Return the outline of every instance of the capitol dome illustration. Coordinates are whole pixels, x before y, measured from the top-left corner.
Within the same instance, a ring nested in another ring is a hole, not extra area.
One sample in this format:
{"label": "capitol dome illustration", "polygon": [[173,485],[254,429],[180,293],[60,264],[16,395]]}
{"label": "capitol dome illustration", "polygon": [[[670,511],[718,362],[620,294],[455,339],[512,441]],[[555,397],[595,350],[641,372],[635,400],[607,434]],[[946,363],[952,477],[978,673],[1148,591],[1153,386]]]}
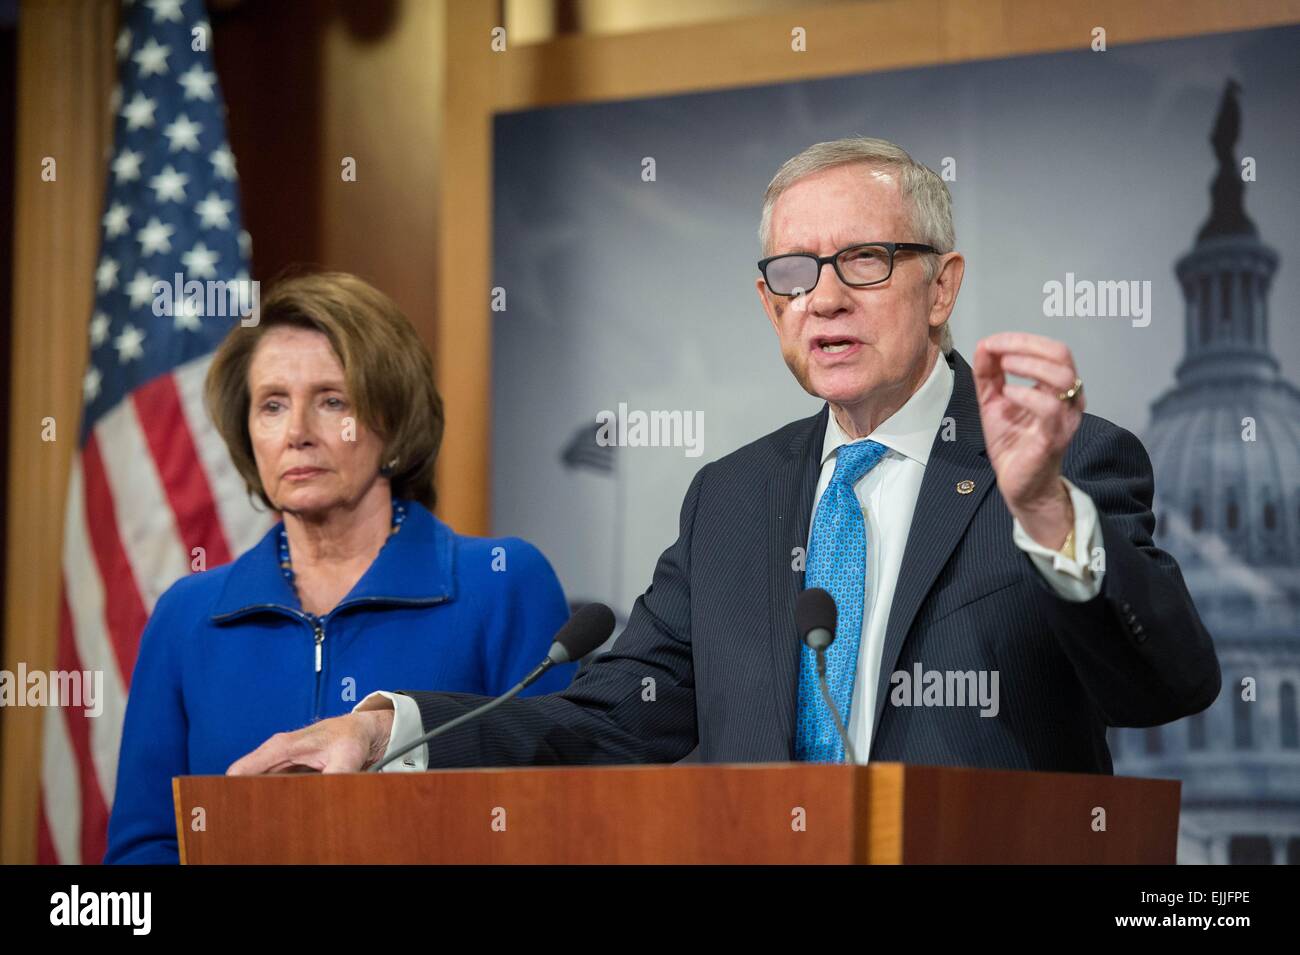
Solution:
{"label": "capitol dome illustration", "polygon": [[1223,690],[1210,709],[1175,723],[1143,729],[1112,729],[1109,735],[1116,773],[1182,779],[1182,812],[1178,851],[1179,863],[1300,863],[1300,546],[1300,390],[1292,384],[1269,344],[1269,290],[1280,261],[1245,212],[1243,170],[1234,154],[1241,123],[1238,83],[1228,80],[1210,140],[1220,166],[1211,187],[1212,209],[1193,246],[1174,265],[1185,301],[1184,354],[1173,385],[1153,402],[1145,441],[1155,473],[1155,544],[1174,556],[1216,648],[1223,673]]}

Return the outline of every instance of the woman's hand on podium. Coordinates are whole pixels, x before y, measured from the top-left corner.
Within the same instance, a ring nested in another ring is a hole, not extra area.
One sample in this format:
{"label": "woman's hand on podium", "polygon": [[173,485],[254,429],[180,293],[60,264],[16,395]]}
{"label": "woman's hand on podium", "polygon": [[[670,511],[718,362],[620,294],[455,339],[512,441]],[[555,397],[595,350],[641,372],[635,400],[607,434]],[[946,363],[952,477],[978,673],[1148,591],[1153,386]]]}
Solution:
{"label": "woman's hand on podium", "polygon": [[274,735],[252,752],[239,759],[228,768],[227,775],[254,775],[276,773],[309,772],[338,773],[360,771],[382,758],[387,748],[394,715],[391,703],[385,708],[371,709],[320,721],[300,730]]}

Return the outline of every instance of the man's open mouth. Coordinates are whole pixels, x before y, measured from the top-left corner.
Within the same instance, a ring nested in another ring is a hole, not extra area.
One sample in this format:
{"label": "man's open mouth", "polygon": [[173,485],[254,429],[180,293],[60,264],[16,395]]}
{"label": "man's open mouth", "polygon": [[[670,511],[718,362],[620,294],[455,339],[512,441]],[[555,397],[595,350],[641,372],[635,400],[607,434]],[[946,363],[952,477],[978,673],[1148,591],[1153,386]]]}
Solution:
{"label": "man's open mouth", "polygon": [[813,348],[827,354],[837,354],[848,350],[854,346],[860,344],[858,340],[850,338],[839,338],[827,336],[815,338],[813,342]]}

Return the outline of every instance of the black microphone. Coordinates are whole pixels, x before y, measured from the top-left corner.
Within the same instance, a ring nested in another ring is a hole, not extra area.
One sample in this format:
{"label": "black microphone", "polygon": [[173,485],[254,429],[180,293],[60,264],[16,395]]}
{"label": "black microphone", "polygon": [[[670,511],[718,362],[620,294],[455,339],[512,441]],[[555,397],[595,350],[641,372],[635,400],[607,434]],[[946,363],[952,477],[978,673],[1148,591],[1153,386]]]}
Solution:
{"label": "black microphone", "polygon": [[825,652],[834,641],[837,622],[837,608],[833,598],[825,589],[811,588],[800,592],[796,602],[796,624],[802,641],[816,653],[816,673],[823,698],[831,714],[849,763],[856,764],[856,757],[846,729],[836,706],[830,694],[826,678]]}
{"label": "black microphone", "polygon": [[517,695],[537,680],[553,666],[581,659],[596,649],[608,639],[615,627],[615,616],[608,606],[598,603],[586,604],[575,612],[557,633],[546,657],[521,681],[504,694],[431,730],[387,758],[375,763],[366,771],[375,772],[433,738],[481,716]]}

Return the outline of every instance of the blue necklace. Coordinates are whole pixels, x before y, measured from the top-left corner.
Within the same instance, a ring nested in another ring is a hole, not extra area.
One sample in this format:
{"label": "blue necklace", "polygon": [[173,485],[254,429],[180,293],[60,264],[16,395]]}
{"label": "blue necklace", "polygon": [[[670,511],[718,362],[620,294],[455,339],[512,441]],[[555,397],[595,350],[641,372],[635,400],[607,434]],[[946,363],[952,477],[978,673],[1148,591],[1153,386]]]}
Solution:
{"label": "blue necklace", "polygon": [[[292,567],[288,538],[284,523],[280,522],[278,535],[279,553],[279,565],[291,588],[295,588],[295,576]],[[394,498],[392,504],[392,521],[389,534],[389,538],[398,533],[407,515],[407,507],[405,502]]]}

